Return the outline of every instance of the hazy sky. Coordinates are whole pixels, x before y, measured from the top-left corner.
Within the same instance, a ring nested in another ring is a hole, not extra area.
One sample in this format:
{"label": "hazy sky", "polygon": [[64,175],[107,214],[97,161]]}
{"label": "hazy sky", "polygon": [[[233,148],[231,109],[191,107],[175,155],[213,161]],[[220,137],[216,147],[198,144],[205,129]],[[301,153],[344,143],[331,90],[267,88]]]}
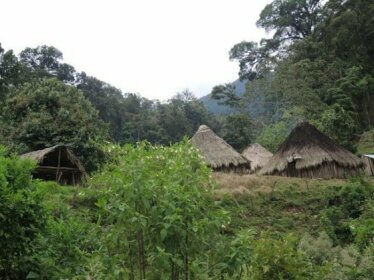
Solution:
{"label": "hazy sky", "polygon": [[115,0],[1,0],[0,33],[0,41],[4,50],[13,49],[17,54],[26,47],[34,47],[44,44],[54,46],[63,52],[65,62],[74,66],[77,71],[83,71],[127,92],[136,92],[147,98],[166,100],[176,93],[188,88],[198,96],[208,94],[214,85],[229,82],[237,79],[238,63],[229,61],[228,52],[233,45],[244,40],[258,40],[266,34],[254,25],[261,10],[271,0]]}

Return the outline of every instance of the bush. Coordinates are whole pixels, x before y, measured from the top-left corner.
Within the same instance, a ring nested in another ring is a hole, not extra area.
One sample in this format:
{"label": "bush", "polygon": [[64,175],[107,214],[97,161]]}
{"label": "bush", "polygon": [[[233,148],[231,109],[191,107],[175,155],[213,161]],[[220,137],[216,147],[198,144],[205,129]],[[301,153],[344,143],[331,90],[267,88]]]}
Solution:
{"label": "bush", "polygon": [[[354,238],[354,229],[353,225],[350,221],[358,218],[363,214],[365,207],[371,200],[373,195],[374,190],[374,186],[362,180],[355,179],[338,188],[329,194],[328,201],[329,207],[322,211],[321,223],[324,229],[333,240],[335,244],[347,244],[353,242]],[[362,227],[361,229],[365,231]]]}
{"label": "bush", "polygon": [[253,246],[253,252],[252,259],[250,263],[250,268],[249,279],[262,280],[285,279],[311,279],[311,265],[307,260],[302,253],[297,250],[297,240],[293,235],[288,235],[282,238],[275,238],[271,237],[267,234],[263,234],[259,239],[254,241]]}
{"label": "bush", "polygon": [[35,255],[35,258],[38,262],[38,268],[33,270],[32,276],[36,279],[68,279],[85,274],[86,268],[92,255],[97,251],[100,245],[100,241],[96,238],[96,233],[100,233],[95,225],[77,217],[68,216],[63,218],[55,218],[51,217],[48,221],[46,231],[38,238],[37,242],[38,250]]}
{"label": "bush", "polygon": [[38,184],[31,177],[31,173],[35,166],[31,161],[21,160],[17,157],[13,156],[9,157],[4,157],[1,148],[0,155],[0,249],[0,279],[25,279],[30,270],[36,265],[33,257],[35,250],[35,240],[39,232],[44,228],[46,220],[46,213],[44,209],[40,204],[41,200],[35,191]]}
{"label": "bush", "polygon": [[221,227],[225,222],[225,215],[217,206],[212,197],[210,172],[201,159],[195,148],[183,142],[170,147],[155,147],[143,142],[136,147],[127,145],[120,149],[112,149],[119,156],[111,155],[113,162],[108,164],[101,173],[93,177],[90,184],[91,188],[101,189],[103,193],[97,204],[100,209],[100,217],[103,229],[103,242],[102,261],[106,270],[105,275],[114,275],[121,278],[177,279],[181,276],[185,277],[206,278],[210,266],[208,257],[215,243],[219,238]]}

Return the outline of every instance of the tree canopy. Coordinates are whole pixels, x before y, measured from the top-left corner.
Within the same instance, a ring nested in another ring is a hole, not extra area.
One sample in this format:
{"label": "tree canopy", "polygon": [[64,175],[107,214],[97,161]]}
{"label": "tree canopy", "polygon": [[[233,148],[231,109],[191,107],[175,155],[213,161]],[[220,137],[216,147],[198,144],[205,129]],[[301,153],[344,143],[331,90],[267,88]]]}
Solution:
{"label": "tree canopy", "polygon": [[230,58],[238,61],[240,70],[239,75],[242,79],[250,80],[246,94],[240,99],[226,88],[221,88],[218,93],[213,91],[215,98],[225,98],[227,104],[252,102],[253,99],[262,100],[263,106],[267,111],[258,122],[263,126],[273,125],[286,119],[288,123],[294,123],[295,119],[309,120],[318,126],[329,135],[353,151],[354,143],[363,131],[371,129],[374,118],[370,108],[374,103],[373,93],[374,89],[373,46],[374,22],[372,18],[374,5],[363,0],[331,0],[326,2],[318,0],[274,0],[263,9],[256,24],[273,35],[269,38],[265,38],[258,42],[242,42],[233,46],[230,52]]}

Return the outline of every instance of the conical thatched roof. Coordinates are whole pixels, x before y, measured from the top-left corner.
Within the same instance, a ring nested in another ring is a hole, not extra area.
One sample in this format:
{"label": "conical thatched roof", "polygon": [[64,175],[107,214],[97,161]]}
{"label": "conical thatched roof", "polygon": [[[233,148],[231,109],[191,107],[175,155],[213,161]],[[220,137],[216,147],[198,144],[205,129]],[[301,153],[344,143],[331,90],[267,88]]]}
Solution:
{"label": "conical thatched roof", "polygon": [[254,143],[249,146],[242,152],[242,156],[244,157],[251,162],[251,170],[254,171],[265,166],[273,155],[271,152],[270,152],[265,148],[259,144],[258,143]]}
{"label": "conical thatched roof", "polygon": [[199,151],[208,165],[215,169],[217,168],[235,166],[245,165],[249,167],[249,162],[236,151],[226,142],[221,138],[216,135],[209,127],[205,125],[201,125],[198,130],[195,134],[190,141]]}
{"label": "conical thatched roof", "polygon": [[[362,165],[360,159],[344,148],[322,133],[309,123],[303,122],[296,127],[281,146],[273,157],[268,163],[260,172],[262,174],[281,174],[291,167],[291,163],[294,170],[292,176],[298,176],[302,173],[301,170],[315,170],[303,175],[299,177],[312,177],[316,176],[325,178],[330,177],[342,177],[342,172],[346,171],[351,175],[361,171]],[[323,166],[326,171],[320,172],[317,168]]]}

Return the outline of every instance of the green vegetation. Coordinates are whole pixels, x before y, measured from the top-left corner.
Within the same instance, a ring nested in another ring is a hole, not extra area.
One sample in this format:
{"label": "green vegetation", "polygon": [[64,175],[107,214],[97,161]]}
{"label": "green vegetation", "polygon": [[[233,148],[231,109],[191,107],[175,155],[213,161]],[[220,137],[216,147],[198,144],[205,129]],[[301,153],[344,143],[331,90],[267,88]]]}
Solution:
{"label": "green vegetation", "polygon": [[370,130],[362,134],[358,143],[358,147],[357,148],[359,153],[364,154],[374,154],[374,130]]}
{"label": "green vegetation", "polygon": [[27,83],[19,89],[14,91],[6,100],[3,108],[1,122],[4,131],[4,135],[2,141],[11,149],[22,153],[41,149],[55,145],[64,143],[72,145],[77,155],[81,157],[86,166],[89,171],[95,169],[103,157],[102,152],[98,146],[107,136],[104,123],[100,119],[96,111],[91,104],[76,88],[64,84],[56,79],[46,79],[39,82],[31,83]]}
{"label": "green vegetation", "polygon": [[325,1],[315,0],[274,0],[263,9],[257,22],[258,26],[272,33],[272,37],[263,39],[259,42],[242,42],[235,45],[230,52],[230,59],[238,60],[240,69],[239,75],[242,80],[249,80],[246,92],[243,96],[238,96],[227,86],[218,86],[212,92],[213,97],[220,99],[227,105],[239,103],[244,108],[250,104],[259,102],[264,109],[261,115],[250,113],[256,120],[255,126],[257,129],[258,141],[272,151],[280,142],[273,142],[270,133],[266,131],[275,129],[276,137],[283,136],[283,127],[287,128],[286,135],[301,120],[306,120],[317,125],[322,131],[352,151],[356,151],[356,144],[359,135],[372,128],[374,117],[370,109],[373,105],[374,74],[373,61],[373,37],[374,23],[372,19],[374,5],[364,0],[350,0],[346,1],[336,0]]}
{"label": "green vegetation", "polygon": [[[215,86],[210,95],[214,99],[209,102],[203,97],[204,103],[196,98],[187,88],[165,102],[147,100],[136,94],[122,91],[83,72],[77,72],[74,67],[63,62],[63,53],[52,46],[39,46],[35,48],[26,48],[17,56],[10,50],[4,50],[0,45],[0,142],[14,152],[27,152],[39,147],[54,145],[67,140],[85,161],[92,158],[91,162],[84,163],[90,171],[98,167],[101,155],[97,147],[107,141],[123,144],[146,140],[153,144],[168,145],[182,140],[184,136],[191,137],[201,124],[206,124],[229,143],[240,150],[255,140],[270,150],[275,151],[288,133],[301,121],[308,120],[329,136],[352,151],[356,151],[360,135],[372,129],[374,115],[370,109],[374,105],[373,30],[372,14],[374,7],[363,0],[332,0],[328,1],[314,0],[274,0],[263,9],[257,22],[258,26],[273,35],[258,42],[240,42],[230,50],[230,58],[239,62],[241,81]],[[34,124],[24,120],[26,112],[20,113],[27,106],[32,106],[25,94],[45,100],[58,97],[46,96],[51,79],[55,81],[54,94],[64,93],[76,94],[80,98],[65,98],[61,108],[74,108],[74,113],[64,113],[64,125],[47,139],[39,139],[34,143],[23,143],[21,137],[32,139],[35,135],[28,131],[34,126],[43,135],[61,126],[58,120],[50,120],[54,115],[45,108],[48,103],[32,108]],[[14,130],[9,109],[16,96],[20,107],[17,115],[18,124],[25,124]],[[87,112],[88,117],[96,114],[91,125],[79,122],[77,116],[87,117],[83,111],[90,106],[84,102],[89,102],[92,107]],[[96,131],[82,133],[82,126],[92,125]],[[67,120],[73,120],[72,130],[66,133]],[[75,140],[67,135],[74,134],[78,129],[80,133]],[[213,108],[217,115],[208,112],[206,107]],[[85,148],[78,145],[80,140],[85,141]],[[221,114],[218,104],[223,104],[222,108],[225,114]],[[47,125],[44,121],[52,122]]]}
{"label": "green vegetation", "polygon": [[[106,146],[109,162],[82,187],[59,186],[55,183],[32,180],[30,175],[34,166],[31,162],[4,155],[0,156],[1,184],[1,211],[1,239],[3,251],[0,261],[0,274],[3,279],[100,279],[104,278],[115,279],[370,279],[373,272],[374,185],[362,179],[327,181],[279,178],[256,177],[231,175],[211,176],[210,170],[203,164],[196,150],[185,142],[170,147],[154,146],[144,142],[136,146]],[[256,180],[249,183],[245,192],[239,193],[230,190],[237,179],[246,181]],[[231,177],[225,181],[225,176]]]}
{"label": "green vegetation", "polygon": [[22,161],[13,156],[9,157],[4,157],[5,151],[2,147],[0,150],[0,194],[1,198],[0,203],[0,245],[1,249],[0,256],[0,279],[24,279],[28,273],[33,267],[33,258],[36,253],[35,239],[45,226],[46,220],[46,212],[40,204],[41,198],[37,193],[37,183],[31,179],[31,172],[35,166],[31,161]]}
{"label": "green vegetation", "polygon": [[[228,116],[216,116],[209,113],[202,103],[188,90],[178,93],[167,102],[151,101],[132,93],[126,93],[83,72],[79,73],[70,65],[64,63],[62,53],[54,47],[46,46],[25,49],[17,56],[10,50],[0,49],[0,143],[7,148],[0,147],[0,279],[7,279],[288,279],[372,279],[374,272],[374,183],[366,178],[352,178],[348,180],[313,180],[267,177],[252,175],[213,174],[203,163],[197,152],[184,138],[192,135],[199,125],[206,124],[236,148],[240,150],[254,140],[275,151],[298,121],[308,120],[347,148],[364,153],[374,153],[373,107],[374,71],[373,64],[374,5],[363,0],[274,0],[263,9],[257,24],[273,35],[258,42],[242,42],[232,48],[229,56],[239,62],[241,78],[248,82],[245,93],[231,84],[217,85],[211,95],[230,108]],[[32,179],[35,163],[19,159],[16,154],[57,144],[68,144],[82,160],[92,177],[83,185],[74,187]]]}
{"label": "green vegetation", "polygon": [[75,71],[74,67],[62,62],[63,57],[62,52],[51,46],[41,46],[34,48],[26,48],[17,57],[12,50],[5,51],[0,46],[0,143],[7,146],[11,151],[19,153],[63,143],[72,145],[73,149],[83,158],[87,169],[91,171],[97,168],[99,162],[103,160],[98,146],[108,140],[117,143],[134,143],[144,140],[154,143],[168,145],[182,140],[184,136],[192,136],[200,124],[206,123],[218,132],[225,122],[209,113],[202,103],[187,89],[177,94],[166,102],[148,100],[132,93],[124,93],[120,90],[83,72],[79,73]]}

